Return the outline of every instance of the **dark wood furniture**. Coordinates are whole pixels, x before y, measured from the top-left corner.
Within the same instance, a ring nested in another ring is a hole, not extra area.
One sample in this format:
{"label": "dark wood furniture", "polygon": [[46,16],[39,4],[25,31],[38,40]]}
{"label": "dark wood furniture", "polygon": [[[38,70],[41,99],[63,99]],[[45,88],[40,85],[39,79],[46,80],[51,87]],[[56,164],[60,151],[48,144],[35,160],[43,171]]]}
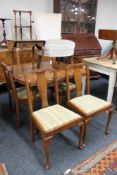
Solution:
{"label": "dark wood furniture", "polygon": [[[41,135],[44,149],[45,155],[45,161],[46,169],[50,168],[49,153],[49,147],[50,141],[54,136],[55,135],[65,130],[79,125],[80,126],[79,143],[79,147],[82,148],[82,142],[84,130],[84,121],[82,117],[81,116],[58,104],[57,104],[50,106],[49,107],[48,100],[47,90],[48,80],[46,75],[48,70],[50,75],[51,73],[53,77],[54,74],[54,78],[55,92],[57,95],[58,91],[58,84],[56,71],[52,70],[54,69],[50,69],[45,71],[43,70],[37,73],[33,73],[31,79],[31,75],[27,75],[26,78],[26,85],[28,97],[29,110],[30,114],[31,121],[32,141],[34,141],[34,131],[35,127],[40,130]],[[42,105],[42,109],[41,109],[34,111],[32,97],[30,89],[31,85],[31,80],[35,81],[40,94]]]}
{"label": "dark wood furniture", "polygon": [[[111,120],[112,116],[112,104],[99,98],[95,97],[91,95],[90,94],[90,84],[89,73],[89,69],[87,64],[82,64],[82,63],[80,64],[68,65],[68,67],[66,69],[66,75],[67,93],[67,103],[68,107],[69,107],[79,114],[84,118],[86,123],[85,122],[86,128],[85,126],[84,143],[85,143],[85,140],[87,129],[88,124],[91,119],[97,115],[99,115],[103,113],[108,111],[108,117],[106,125],[105,134],[108,134],[108,130],[109,124]],[[69,71],[72,69],[70,68],[74,68],[74,79],[76,86],[76,97],[71,99],[70,95],[69,82],[70,77],[69,75]],[[82,73],[85,68],[86,72],[86,95],[82,95]],[[85,146],[85,144],[83,145]]]}
{"label": "dark wood furniture", "polygon": [[74,41],[75,41],[76,45],[75,51],[76,59],[79,62],[81,62],[83,57],[100,56],[101,52],[101,47],[97,39],[94,35],[95,31],[96,14],[97,4],[97,0],[54,0],[54,12],[57,13],[61,12],[62,14],[62,30],[63,38],[70,39]]}
{"label": "dark wood furniture", "polygon": [[3,39],[0,43],[1,48],[2,47],[6,47],[6,40],[7,42],[6,36],[6,32],[5,25],[5,21],[10,20],[12,19],[4,18],[0,18],[1,23],[2,21],[3,33]]}
{"label": "dark wood furniture", "polygon": [[116,40],[117,42],[117,30],[104,29],[100,29],[99,32],[99,39],[110,40],[114,41],[112,43],[112,49],[108,52],[109,53],[105,56],[101,58],[111,58],[113,60],[113,64],[115,64],[115,60],[117,57]]}

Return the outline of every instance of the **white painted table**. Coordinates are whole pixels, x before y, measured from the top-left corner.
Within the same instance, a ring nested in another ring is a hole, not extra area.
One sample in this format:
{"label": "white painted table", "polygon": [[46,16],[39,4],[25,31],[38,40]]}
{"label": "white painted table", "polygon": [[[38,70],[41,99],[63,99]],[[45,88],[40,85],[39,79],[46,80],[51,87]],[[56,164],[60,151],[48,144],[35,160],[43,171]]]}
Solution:
{"label": "white painted table", "polygon": [[97,57],[92,57],[94,58],[85,58],[84,61],[86,63],[89,65],[89,69],[95,71],[109,76],[108,91],[107,96],[107,100],[108,102],[112,102],[112,101],[114,90],[115,85],[116,81],[117,65],[117,61],[116,59],[116,64],[112,64],[112,60],[105,60],[107,59],[103,60],[98,60]]}

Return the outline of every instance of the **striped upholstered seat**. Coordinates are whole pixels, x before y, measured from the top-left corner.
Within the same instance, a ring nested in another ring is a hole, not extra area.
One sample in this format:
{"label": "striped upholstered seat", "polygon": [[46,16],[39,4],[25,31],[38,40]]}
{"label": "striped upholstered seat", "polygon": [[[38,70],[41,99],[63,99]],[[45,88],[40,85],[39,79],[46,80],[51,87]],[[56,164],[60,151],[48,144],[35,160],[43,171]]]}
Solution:
{"label": "striped upholstered seat", "polygon": [[108,102],[98,98],[91,95],[86,95],[82,96],[71,99],[73,100],[68,101],[75,106],[78,107],[79,110],[83,111],[83,113],[86,113],[84,114],[89,115],[98,111],[105,108],[110,106],[111,104]]}
{"label": "striped upholstered seat", "polygon": [[[40,94],[41,103],[42,105],[42,109],[41,109],[34,111],[32,98],[31,97],[31,93],[30,78],[28,74],[26,77],[26,84],[27,92],[29,99],[28,101],[30,114],[31,120],[31,130],[32,140],[34,141],[35,127],[40,130],[40,135],[41,133],[43,143],[46,161],[46,169],[50,168],[49,153],[49,149],[50,139],[55,135],[65,130],[79,125],[80,126],[79,139],[79,146],[82,150],[83,148],[83,142],[85,123],[83,117],[82,117],[78,114],[58,104],[52,105],[53,106],[49,106],[48,101],[48,82],[46,77],[45,74],[47,70],[45,69],[44,71],[43,69],[38,73],[33,73],[37,75],[37,79],[36,84],[37,84],[37,88]],[[58,103],[58,83],[55,70],[53,69],[51,69],[51,73],[54,74],[54,78],[55,94],[57,103]]]}
{"label": "striped upholstered seat", "polygon": [[63,107],[63,106],[56,104],[57,105],[50,106],[46,108],[41,109],[37,111],[33,112],[32,117],[33,115],[34,120],[36,120],[43,129],[45,132],[49,132],[56,129],[68,124],[79,119],[79,122],[82,118],[82,117],[76,113],[71,111],[71,110],[68,109]]}
{"label": "striped upholstered seat", "polygon": [[[17,93],[18,99],[23,100],[23,99],[27,99],[27,92],[25,86],[21,87],[16,89]],[[32,90],[32,97],[39,97],[39,93],[36,87],[33,87]]]}
{"label": "striped upholstered seat", "polygon": [[[62,92],[66,91],[67,87],[66,88],[66,83],[62,82],[64,83],[61,83],[59,87],[59,91]],[[75,83],[69,82],[69,85],[70,91],[76,88],[76,87]]]}

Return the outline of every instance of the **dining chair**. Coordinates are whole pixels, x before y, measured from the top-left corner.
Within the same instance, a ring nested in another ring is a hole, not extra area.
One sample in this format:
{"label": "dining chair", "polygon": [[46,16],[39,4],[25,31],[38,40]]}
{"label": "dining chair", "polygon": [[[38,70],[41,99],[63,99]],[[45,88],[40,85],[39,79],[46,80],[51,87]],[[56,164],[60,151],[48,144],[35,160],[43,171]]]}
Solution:
{"label": "dining chair", "polygon": [[34,22],[35,26],[36,35],[38,40],[44,40],[45,42],[45,43],[44,47],[42,47],[42,51],[39,51],[38,55],[39,54],[41,57],[43,61],[44,57],[53,58],[59,58],[63,59],[65,57],[71,57],[73,59],[75,44],[73,41],[69,40],[62,39],[61,34],[61,26],[62,14],[52,13],[46,13],[34,12],[33,15],[35,23]]}
{"label": "dining chair", "polygon": [[[8,69],[7,65],[5,63],[1,63],[3,68],[6,80],[8,91],[10,100],[10,104],[12,101],[12,103],[14,102],[15,103],[16,115],[17,116],[16,123],[17,128],[20,128],[21,124],[21,117],[20,110],[20,106],[22,103],[26,103],[27,105],[27,92],[25,86],[19,87],[17,89],[13,75],[13,72],[12,71]],[[39,98],[39,94],[36,88],[34,87],[33,87],[31,92],[34,100],[37,98]]]}
{"label": "dining chair", "polygon": [[9,106],[12,107],[12,90],[9,77],[7,67],[5,63],[3,62],[1,62],[1,64],[4,75],[7,88],[9,100]]}
{"label": "dining chair", "polygon": [[[34,141],[34,131],[36,127],[38,130],[39,128],[42,139],[44,148],[46,163],[45,162],[46,168],[46,169],[50,168],[49,153],[49,144],[52,137],[57,134],[65,130],[78,125],[80,126],[79,142],[79,146],[82,150],[82,144],[84,129],[84,119],[78,114],[58,104],[57,104],[50,106],[49,107],[48,100],[48,86],[47,75],[54,76],[54,81],[56,96],[56,100],[58,103],[58,85],[57,76],[56,72],[52,69],[51,70],[45,71],[44,70],[39,72],[34,75],[33,76],[33,80],[34,82],[34,77],[36,82],[38,90],[39,90],[41,100],[42,108],[37,110],[34,110],[32,101],[32,97],[30,89],[31,85],[31,78],[28,74],[26,77],[26,82],[27,94],[28,98],[29,110],[31,121],[32,141]],[[47,72],[49,71],[49,75]]]}
{"label": "dining chair", "polygon": [[[90,95],[90,83],[89,68],[87,64],[82,63],[75,65],[77,64],[68,65],[68,67],[66,69],[66,73],[67,95],[67,106],[79,114],[84,118],[86,123],[86,127],[84,131],[84,140],[83,142],[85,147],[85,140],[87,131],[87,127],[90,120],[94,118],[95,116],[103,113],[108,111],[108,117],[105,130],[105,134],[108,134],[108,130],[109,124],[111,120],[112,116],[112,104],[104,100],[99,98],[92,95]],[[72,68],[70,67],[74,68],[74,79],[76,86],[76,97],[72,98],[71,97],[69,85],[70,76],[69,75],[69,70]],[[84,95],[82,95],[82,77],[84,70],[86,73],[86,94]]]}

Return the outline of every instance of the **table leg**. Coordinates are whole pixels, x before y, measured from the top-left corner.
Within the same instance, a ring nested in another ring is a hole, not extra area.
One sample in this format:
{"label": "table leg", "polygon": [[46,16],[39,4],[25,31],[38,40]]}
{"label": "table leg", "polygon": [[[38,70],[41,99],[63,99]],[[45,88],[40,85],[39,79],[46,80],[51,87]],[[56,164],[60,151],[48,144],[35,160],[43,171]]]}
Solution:
{"label": "table leg", "polygon": [[108,102],[112,102],[112,101],[114,90],[116,79],[116,70],[113,70],[108,68],[102,67],[95,65],[90,65],[90,70],[92,70],[103,74],[109,76],[108,88],[107,99]]}
{"label": "table leg", "polygon": [[112,102],[113,94],[114,94],[114,90],[116,79],[116,72],[114,72],[109,75],[108,89],[107,100],[108,102]]}
{"label": "table leg", "polygon": [[85,93],[86,85],[86,76],[83,76],[82,79],[82,95],[86,94]]}

